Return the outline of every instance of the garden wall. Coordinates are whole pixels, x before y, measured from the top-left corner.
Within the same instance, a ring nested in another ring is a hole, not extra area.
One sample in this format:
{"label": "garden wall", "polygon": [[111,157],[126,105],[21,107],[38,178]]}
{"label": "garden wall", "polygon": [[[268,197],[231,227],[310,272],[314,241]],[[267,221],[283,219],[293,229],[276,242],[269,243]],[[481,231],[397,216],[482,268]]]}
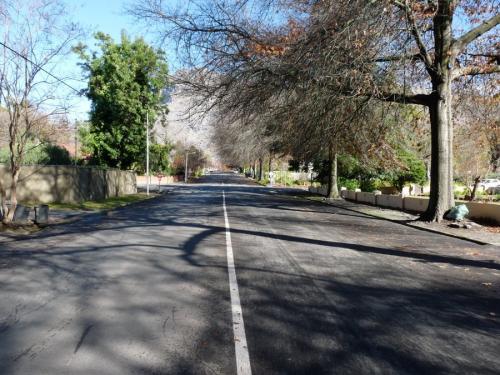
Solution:
{"label": "garden wall", "polygon": [[[429,198],[425,197],[418,197],[372,193],[351,191],[343,189],[340,195],[345,199],[367,204],[419,213],[423,212],[427,209]],[[487,219],[492,220],[500,224],[500,204],[462,201],[457,201],[457,204],[461,203],[466,204],[469,210],[468,218]],[[310,192],[322,195],[322,188],[310,188]]]}
{"label": "garden wall", "polygon": [[[99,200],[113,197],[137,193],[135,172],[112,169],[102,169],[94,167],[66,166],[23,166],[21,172],[18,187],[18,202],[47,203],[57,202],[64,203],[75,203],[87,200]],[[0,165],[0,182],[8,192],[11,180],[8,168],[4,165]]]}

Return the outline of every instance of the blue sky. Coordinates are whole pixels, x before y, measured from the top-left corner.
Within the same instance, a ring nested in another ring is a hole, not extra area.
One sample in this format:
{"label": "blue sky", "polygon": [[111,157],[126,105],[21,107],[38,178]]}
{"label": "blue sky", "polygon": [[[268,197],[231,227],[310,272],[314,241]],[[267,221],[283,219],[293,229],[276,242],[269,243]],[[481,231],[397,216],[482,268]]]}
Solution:
{"label": "blue sky", "polygon": [[[71,20],[85,28],[89,32],[87,38],[83,42],[92,48],[94,44],[92,34],[97,31],[101,31],[111,35],[115,40],[119,41],[122,30],[125,30],[131,38],[142,36],[152,44],[155,40],[150,36],[146,35],[146,32],[138,22],[125,13],[125,6],[131,2],[127,0],[88,0],[82,1],[66,0],[71,16]],[[72,101],[72,107],[68,115],[71,122],[75,119],[83,120],[87,118],[87,113],[90,107],[88,100],[82,97],[75,97]],[[61,76],[65,75],[69,75],[81,80],[81,71],[77,65],[78,59],[74,56],[70,56],[61,68]],[[76,81],[71,81],[71,85],[77,88],[81,88],[85,87],[85,82]],[[175,56],[167,50],[167,59],[169,60]]]}
{"label": "blue sky", "polygon": [[122,0],[86,0],[77,5],[73,5],[68,1],[70,8],[75,16],[75,21],[85,27],[90,27],[94,30],[103,31],[110,34],[115,38],[119,38],[122,29],[129,30],[133,24],[132,19],[128,16],[124,14],[124,6],[126,2]]}
{"label": "blue sky", "polygon": [[[67,4],[70,11],[72,21],[82,26],[88,33],[87,40],[81,40],[86,44],[92,47],[92,34],[97,31],[102,31],[111,35],[114,39],[119,40],[120,35],[122,30],[131,31],[132,19],[128,16],[124,14],[124,5],[127,3],[122,0],[97,0],[75,1],[67,0]],[[74,97],[71,102],[72,106],[69,112],[69,121],[76,119],[83,120],[87,118],[87,113],[91,105],[85,97]],[[78,61],[77,56],[70,56],[60,70],[77,79],[81,78],[81,69],[76,65]],[[85,87],[85,82],[71,81],[72,86],[80,89]]]}

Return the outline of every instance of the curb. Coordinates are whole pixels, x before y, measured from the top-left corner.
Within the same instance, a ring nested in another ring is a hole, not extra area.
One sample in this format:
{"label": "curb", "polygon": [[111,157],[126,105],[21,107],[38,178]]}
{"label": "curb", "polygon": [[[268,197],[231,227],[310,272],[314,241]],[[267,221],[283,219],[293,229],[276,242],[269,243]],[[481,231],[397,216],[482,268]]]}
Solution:
{"label": "curb", "polygon": [[[372,214],[361,211],[363,210],[358,210],[351,208],[336,206],[341,209],[358,213],[375,218],[388,221],[394,223],[426,232],[438,234],[452,238],[458,239],[470,242],[481,245],[499,246],[495,244],[474,239],[444,232],[437,230],[429,228],[425,228],[418,226],[412,225],[408,222],[405,222],[401,220],[392,219],[382,216]],[[311,202],[316,202],[320,204],[325,204],[335,206],[333,202],[325,201],[324,200],[320,201],[312,199],[309,197],[302,197],[302,198]],[[348,200],[342,199],[344,201],[353,203]]]}

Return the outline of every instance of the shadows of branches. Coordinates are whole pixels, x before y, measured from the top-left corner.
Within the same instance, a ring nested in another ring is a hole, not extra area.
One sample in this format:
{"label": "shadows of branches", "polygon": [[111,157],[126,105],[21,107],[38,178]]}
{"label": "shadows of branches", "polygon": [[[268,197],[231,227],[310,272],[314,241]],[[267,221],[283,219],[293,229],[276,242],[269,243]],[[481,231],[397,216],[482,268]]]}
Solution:
{"label": "shadows of branches", "polygon": [[[181,186],[172,194],[116,210],[110,215],[90,215],[80,222],[1,244],[0,263],[12,264],[0,271],[0,288],[2,296],[0,342],[0,373],[19,373],[32,369],[32,365],[49,373],[110,373],[229,374],[235,372],[234,355],[221,198],[221,190],[226,188],[246,329],[254,373],[268,374],[393,373],[493,373],[498,364],[494,351],[500,329],[497,319],[487,317],[487,312],[499,309],[498,296],[476,290],[466,279],[436,280],[427,273],[409,274],[394,259],[477,268],[487,272],[500,269],[494,260],[466,258],[462,256],[443,254],[440,245],[444,238],[334,208],[317,209],[315,205],[268,194],[261,187]],[[367,237],[345,239],[358,229],[366,231]],[[376,245],[369,239],[375,235],[386,239],[383,246]],[[307,264],[293,257],[297,251],[309,259]],[[416,244],[403,248],[399,244],[407,237]],[[455,242],[451,245],[464,248],[471,245]],[[360,269],[363,260],[372,262]],[[350,266],[348,275],[340,271]],[[344,257],[355,252],[357,258]]]}

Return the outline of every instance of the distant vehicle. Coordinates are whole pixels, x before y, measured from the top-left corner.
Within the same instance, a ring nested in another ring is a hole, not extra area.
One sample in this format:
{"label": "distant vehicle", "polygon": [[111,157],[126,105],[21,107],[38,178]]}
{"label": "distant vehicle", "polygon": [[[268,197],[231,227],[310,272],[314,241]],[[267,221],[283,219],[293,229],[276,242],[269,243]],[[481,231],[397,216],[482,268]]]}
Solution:
{"label": "distant vehicle", "polygon": [[232,172],[236,174],[240,173],[239,172],[239,170],[238,169],[234,169]]}
{"label": "distant vehicle", "polygon": [[500,186],[500,180],[498,179],[484,179],[480,181],[478,185],[478,188],[483,190],[487,190],[498,187]]}
{"label": "distant vehicle", "polygon": [[500,194],[500,186],[495,186],[497,187],[491,187],[486,189],[487,194],[491,195]]}

